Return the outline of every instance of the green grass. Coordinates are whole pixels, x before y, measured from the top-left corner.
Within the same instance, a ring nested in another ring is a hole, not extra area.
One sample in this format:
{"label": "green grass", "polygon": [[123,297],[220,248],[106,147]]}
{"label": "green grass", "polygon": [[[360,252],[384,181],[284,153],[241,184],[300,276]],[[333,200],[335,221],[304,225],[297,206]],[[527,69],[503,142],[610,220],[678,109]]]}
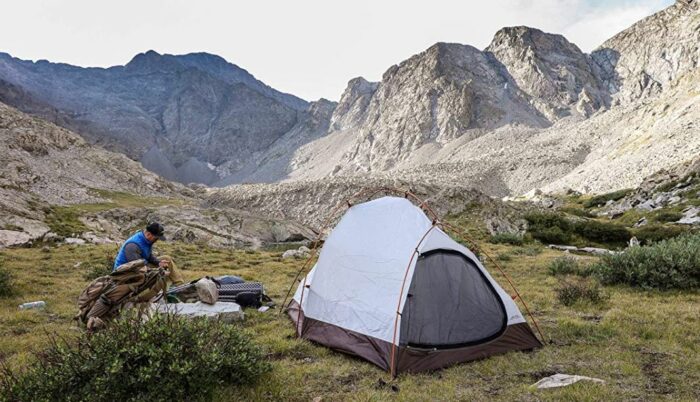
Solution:
{"label": "green grass", "polygon": [[583,201],[582,205],[586,208],[590,208],[599,207],[605,205],[609,201],[616,201],[621,199],[632,192],[634,189],[624,189],[613,192],[597,195]]}
{"label": "green grass", "polygon": [[[642,291],[623,286],[605,287],[609,297],[604,304],[576,303],[569,307],[561,304],[556,297],[557,279],[547,274],[549,262],[565,253],[539,248],[539,252],[518,252],[526,248],[502,244],[481,243],[491,256],[511,254],[511,260],[499,262],[508,272],[533,311],[550,343],[543,348],[529,353],[516,352],[456,366],[433,373],[402,374],[395,380],[371,364],[294,337],[294,330],[288,318],[274,309],[265,313],[248,310],[244,325],[264,348],[273,370],[252,388],[219,388],[214,400],[281,400],[308,401],[320,396],[324,401],[347,400],[390,400],[411,401],[434,400],[657,400],[694,400],[700,385],[700,361],[692,356],[698,356],[700,325],[697,313],[700,297],[697,292],[672,292]],[[13,367],[26,365],[30,350],[47,345],[47,332],[71,338],[77,334],[71,319],[75,312],[75,299],[88,282],[84,277],[95,261],[103,261],[106,253],[117,252],[114,246],[83,246],[61,245],[46,253],[37,248],[3,250],[0,254],[3,266],[13,274],[16,292],[8,298],[0,299],[0,358]],[[162,243],[155,248],[176,257],[187,280],[207,275],[232,274],[263,282],[274,301],[281,303],[293,277],[302,264],[303,260],[281,259],[280,252],[209,249],[182,243]],[[559,389],[535,390],[528,387],[541,378],[558,372],[591,376],[607,380],[605,385],[581,383]],[[48,303],[45,310],[19,311],[18,303],[43,299]],[[509,293],[513,293],[495,268],[489,270]],[[586,260],[595,261],[593,257],[580,257]]]}
{"label": "green grass", "polygon": [[168,205],[182,205],[186,202],[180,199],[146,196],[141,196],[129,193],[94,189],[90,191],[96,196],[105,199],[106,202],[80,204],[76,204],[64,206],[55,206],[49,207],[46,211],[46,222],[51,231],[63,237],[70,237],[90,230],[80,219],[80,217],[93,213],[105,211],[116,208],[137,208],[156,207]]}

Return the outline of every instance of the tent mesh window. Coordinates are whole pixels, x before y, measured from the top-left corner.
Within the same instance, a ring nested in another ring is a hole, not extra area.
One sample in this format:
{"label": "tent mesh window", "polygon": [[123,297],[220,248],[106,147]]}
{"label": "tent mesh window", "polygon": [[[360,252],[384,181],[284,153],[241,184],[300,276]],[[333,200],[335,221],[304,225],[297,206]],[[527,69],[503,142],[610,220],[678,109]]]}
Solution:
{"label": "tent mesh window", "polygon": [[501,335],[506,328],[507,318],[505,307],[497,292],[478,267],[468,258],[461,253],[449,250],[434,250],[419,256],[401,317],[400,344],[409,347],[431,349],[445,349],[469,346],[487,342]]}

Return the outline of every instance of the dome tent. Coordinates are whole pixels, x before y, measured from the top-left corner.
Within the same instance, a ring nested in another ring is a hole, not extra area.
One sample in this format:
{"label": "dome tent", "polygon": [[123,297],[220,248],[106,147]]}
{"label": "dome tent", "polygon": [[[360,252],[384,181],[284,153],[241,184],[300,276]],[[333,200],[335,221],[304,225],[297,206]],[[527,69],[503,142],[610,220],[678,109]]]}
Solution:
{"label": "dome tent", "polygon": [[542,346],[511,297],[496,283],[473,253],[452,239],[440,228],[436,219],[430,220],[423,211],[406,198],[383,197],[349,207],[339,222],[326,239],[316,264],[302,281],[289,305],[288,313],[295,322],[298,336],[343,352],[361,357],[392,373],[425,371],[513,350],[527,350]]}

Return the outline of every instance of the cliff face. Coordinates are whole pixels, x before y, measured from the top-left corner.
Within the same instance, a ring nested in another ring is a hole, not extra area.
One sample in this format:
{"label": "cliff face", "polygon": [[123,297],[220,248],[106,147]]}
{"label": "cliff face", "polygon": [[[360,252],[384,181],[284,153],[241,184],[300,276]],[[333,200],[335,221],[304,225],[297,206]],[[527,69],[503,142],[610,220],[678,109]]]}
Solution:
{"label": "cliff face", "polygon": [[508,72],[518,87],[527,94],[532,105],[552,122],[564,117],[574,114],[588,117],[596,111],[607,106],[609,96],[599,77],[599,69],[590,56],[585,54],[575,45],[567,41],[563,36],[548,34],[536,29],[524,27],[513,27],[500,30],[485,51],[492,53]]}
{"label": "cliff face", "polygon": [[608,40],[592,53],[593,58],[602,70],[601,77],[615,100],[616,104],[629,104],[641,99],[655,96],[671,86],[673,81],[698,68],[698,60],[700,56],[700,3],[696,0],[677,0],[675,4],[636,23]]}

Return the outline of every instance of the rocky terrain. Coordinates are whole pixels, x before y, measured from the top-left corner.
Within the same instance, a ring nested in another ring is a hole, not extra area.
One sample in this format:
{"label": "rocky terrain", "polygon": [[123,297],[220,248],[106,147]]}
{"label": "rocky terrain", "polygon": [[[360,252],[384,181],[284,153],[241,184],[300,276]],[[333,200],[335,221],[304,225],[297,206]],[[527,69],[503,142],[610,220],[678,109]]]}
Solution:
{"label": "rocky terrain", "polygon": [[76,134],[43,120],[29,116],[4,104],[0,103],[0,187],[0,247],[59,241],[103,243],[118,242],[151,220],[159,220],[165,224],[171,238],[188,242],[205,242],[213,246],[259,247],[263,244],[304,240],[314,236],[313,232],[299,224],[265,216],[258,216],[230,208],[201,208],[202,189],[191,189],[170,182],[146,170],[138,163],[121,154],[110,152],[90,144]]}
{"label": "rocky terrain", "polygon": [[[104,69],[87,69],[42,61],[28,63],[0,53],[0,100],[46,120],[36,119],[1,104],[1,171],[2,244],[19,244],[49,238],[81,237],[82,241],[117,241],[149,219],[163,220],[177,239],[227,246],[252,246],[311,238],[326,229],[334,207],[361,189],[387,186],[408,189],[440,206],[440,215],[459,213],[473,203],[483,206],[483,218],[490,233],[519,230],[511,218],[513,206],[487,197],[539,200],[541,194],[602,193],[641,186],[638,191],[595,212],[615,216],[639,209],[683,207],[677,223],[695,223],[697,209],[691,199],[676,201],[684,187],[649,193],[645,181],[683,165],[700,154],[700,142],[695,134],[700,110],[700,6],[697,1],[679,0],[672,6],[633,25],[587,55],[563,37],[524,26],[500,29],[484,50],[461,44],[439,43],[386,71],[379,83],[358,77],[350,81],[338,104],[324,99],[310,103],[267,87],[244,70],[216,56],[205,54],[174,56],[149,52],[136,56],[128,65]],[[164,179],[229,186],[222,189],[176,185]],[[129,158],[90,144],[128,153]],[[55,125],[76,129],[82,137]]]}

